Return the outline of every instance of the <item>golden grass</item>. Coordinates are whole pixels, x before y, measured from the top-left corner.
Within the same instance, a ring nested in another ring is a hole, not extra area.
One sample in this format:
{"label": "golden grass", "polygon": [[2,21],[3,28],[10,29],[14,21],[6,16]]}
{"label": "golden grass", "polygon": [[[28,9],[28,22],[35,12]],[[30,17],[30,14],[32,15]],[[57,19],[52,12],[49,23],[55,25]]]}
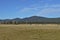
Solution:
{"label": "golden grass", "polygon": [[60,40],[60,25],[54,24],[45,24],[47,25],[37,24],[35,25],[34,23],[33,25],[25,24],[24,25],[22,24],[20,25],[0,25],[0,40]]}

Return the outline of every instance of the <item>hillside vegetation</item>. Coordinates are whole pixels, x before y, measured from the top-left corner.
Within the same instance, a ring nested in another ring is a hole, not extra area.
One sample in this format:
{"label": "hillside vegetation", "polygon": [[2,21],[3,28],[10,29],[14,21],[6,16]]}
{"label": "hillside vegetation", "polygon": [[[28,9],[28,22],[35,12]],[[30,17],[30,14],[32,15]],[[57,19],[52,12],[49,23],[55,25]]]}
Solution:
{"label": "hillside vegetation", "polygon": [[0,24],[60,24],[60,18],[49,18],[37,16],[31,16],[33,17],[21,18],[23,19],[20,18],[8,19],[1,20],[0,18]]}

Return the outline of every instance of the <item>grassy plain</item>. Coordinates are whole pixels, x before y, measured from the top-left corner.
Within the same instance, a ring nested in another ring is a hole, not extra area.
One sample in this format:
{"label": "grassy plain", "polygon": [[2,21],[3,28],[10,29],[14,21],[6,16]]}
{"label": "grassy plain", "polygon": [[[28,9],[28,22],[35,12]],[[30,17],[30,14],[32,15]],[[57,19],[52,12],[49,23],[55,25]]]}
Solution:
{"label": "grassy plain", "polygon": [[35,24],[29,25],[31,24],[27,24],[13,25],[9,25],[11,24],[7,25],[1,24],[0,27],[0,40],[60,40],[60,25],[54,24]]}

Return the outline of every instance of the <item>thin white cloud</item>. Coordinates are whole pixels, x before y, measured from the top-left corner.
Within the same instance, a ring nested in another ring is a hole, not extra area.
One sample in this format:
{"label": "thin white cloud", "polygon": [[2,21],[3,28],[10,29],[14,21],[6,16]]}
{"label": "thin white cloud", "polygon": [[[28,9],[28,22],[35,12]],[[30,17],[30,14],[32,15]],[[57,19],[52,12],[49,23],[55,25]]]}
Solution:
{"label": "thin white cloud", "polygon": [[41,10],[36,14],[38,15],[42,15],[49,14],[53,15],[52,14],[56,15],[54,14],[60,14],[60,5],[50,5],[48,6],[49,5],[46,6]]}
{"label": "thin white cloud", "polygon": [[[21,12],[29,12],[29,11],[33,11],[33,10],[37,11],[38,10],[42,8],[42,10],[52,10],[53,12],[54,10],[58,11],[58,10],[55,10],[60,8],[60,5],[45,5],[45,6],[36,6],[36,7],[32,7],[30,8],[28,7],[28,8],[24,8],[22,10],[20,10]],[[55,9],[53,10],[53,9]]]}
{"label": "thin white cloud", "polygon": [[20,13],[26,14],[33,13],[33,15],[40,15],[38,16],[48,14],[53,14],[51,13],[56,14],[54,13],[59,14],[60,12],[60,4],[58,4],[54,5],[56,4],[52,5],[47,4],[40,6],[42,5],[39,5],[35,4],[37,5],[33,4],[35,5],[30,5],[30,7],[26,7],[21,10],[19,10],[19,14]]}
{"label": "thin white cloud", "polygon": [[60,8],[46,8],[42,10],[37,14],[42,14],[53,13],[60,13]]}
{"label": "thin white cloud", "polygon": [[38,8],[24,8],[21,10],[19,10],[19,13],[28,14],[28,13],[32,13],[33,12],[34,13],[38,11]]}
{"label": "thin white cloud", "polygon": [[[53,4],[49,4],[48,1],[49,1],[51,2],[50,3],[52,2],[50,1],[54,1],[52,0],[50,0],[46,1],[48,0],[41,0],[39,1],[40,3],[31,4],[30,6],[26,7],[23,8],[18,11],[18,13],[27,14],[32,13],[34,15],[39,15],[52,14],[59,14],[60,12],[60,4]],[[17,9],[19,9],[18,7]]]}
{"label": "thin white cloud", "polygon": [[20,11],[22,12],[26,12],[34,10],[39,10],[36,8],[24,8]]}

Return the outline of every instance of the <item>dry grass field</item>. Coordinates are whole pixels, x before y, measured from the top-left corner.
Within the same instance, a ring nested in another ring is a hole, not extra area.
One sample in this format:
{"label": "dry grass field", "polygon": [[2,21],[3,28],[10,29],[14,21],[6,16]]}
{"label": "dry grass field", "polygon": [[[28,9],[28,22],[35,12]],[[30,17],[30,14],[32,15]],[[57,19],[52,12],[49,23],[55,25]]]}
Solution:
{"label": "dry grass field", "polygon": [[27,24],[13,25],[2,25],[4,24],[0,25],[0,40],[60,40],[60,25],[54,24],[33,24],[31,25]]}

